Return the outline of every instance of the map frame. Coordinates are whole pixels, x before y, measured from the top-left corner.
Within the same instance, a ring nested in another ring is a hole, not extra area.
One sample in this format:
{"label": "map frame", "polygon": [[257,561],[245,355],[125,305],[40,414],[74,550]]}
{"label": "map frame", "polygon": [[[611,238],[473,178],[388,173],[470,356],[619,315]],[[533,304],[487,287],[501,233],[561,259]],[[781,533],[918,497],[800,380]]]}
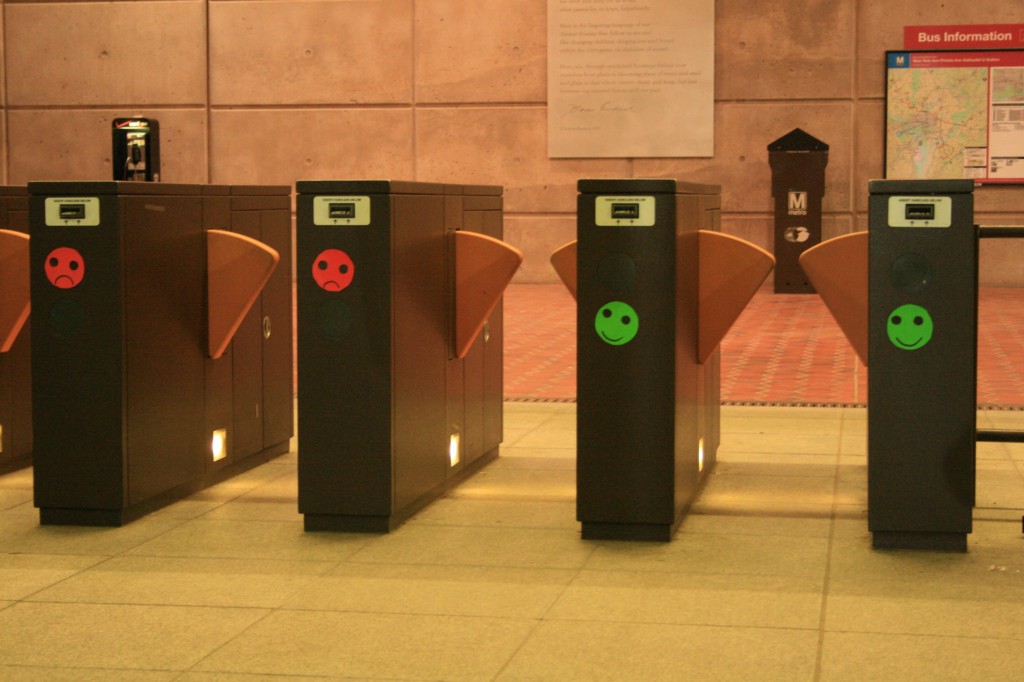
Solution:
{"label": "map frame", "polygon": [[888,179],[972,179],[977,184],[1024,184],[1024,49],[974,49],[970,50],[891,50],[885,52],[885,92],[884,177]]}

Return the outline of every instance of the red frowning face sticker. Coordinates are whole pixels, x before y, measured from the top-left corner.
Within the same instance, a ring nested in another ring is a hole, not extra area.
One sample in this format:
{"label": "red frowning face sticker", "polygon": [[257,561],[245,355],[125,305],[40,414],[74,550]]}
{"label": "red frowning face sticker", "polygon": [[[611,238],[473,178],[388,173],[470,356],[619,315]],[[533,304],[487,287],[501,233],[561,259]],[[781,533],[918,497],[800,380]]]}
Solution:
{"label": "red frowning face sticker", "polygon": [[346,252],[336,249],[327,249],[320,253],[314,261],[312,269],[313,278],[322,289],[331,292],[337,292],[343,290],[351,284],[354,274],[354,263]]}
{"label": "red frowning face sticker", "polygon": [[44,269],[48,280],[55,286],[62,289],[68,289],[76,287],[83,279],[85,270],[83,258],[76,249],[68,247],[57,247],[46,258]]}

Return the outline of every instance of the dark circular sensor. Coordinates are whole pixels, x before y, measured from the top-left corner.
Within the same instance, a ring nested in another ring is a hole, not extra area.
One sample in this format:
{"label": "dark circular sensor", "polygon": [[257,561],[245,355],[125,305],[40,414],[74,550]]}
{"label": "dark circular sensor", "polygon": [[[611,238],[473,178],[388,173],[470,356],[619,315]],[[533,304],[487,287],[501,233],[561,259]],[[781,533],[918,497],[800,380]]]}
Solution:
{"label": "dark circular sensor", "polygon": [[83,308],[77,301],[68,299],[56,300],[47,313],[47,324],[50,331],[59,338],[72,338],[78,335],[85,320],[85,312]]}
{"label": "dark circular sensor", "polygon": [[329,339],[338,339],[343,337],[353,325],[353,314],[349,305],[336,299],[329,299],[320,305],[317,316],[317,324],[322,333]]}
{"label": "dark circular sensor", "polygon": [[915,253],[908,253],[900,256],[893,262],[890,272],[890,280],[893,286],[906,293],[918,293],[927,287],[932,279],[933,273],[931,266],[925,258]]}
{"label": "dark circular sensor", "polygon": [[610,253],[598,262],[598,276],[601,283],[610,289],[616,291],[623,291],[631,288],[635,282],[637,270],[634,260],[625,253]]}

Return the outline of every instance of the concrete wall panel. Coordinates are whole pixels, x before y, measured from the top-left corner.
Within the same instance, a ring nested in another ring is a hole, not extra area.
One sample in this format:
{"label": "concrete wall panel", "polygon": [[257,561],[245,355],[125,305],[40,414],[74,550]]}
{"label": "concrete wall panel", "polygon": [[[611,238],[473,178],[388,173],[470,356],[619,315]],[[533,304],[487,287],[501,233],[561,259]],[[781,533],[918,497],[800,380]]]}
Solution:
{"label": "concrete wall panel", "polygon": [[416,3],[416,93],[420,102],[542,102],[546,100],[546,0],[434,0]]}
{"label": "concrete wall panel", "polygon": [[9,171],[11,184],[22,184],[32,181],[107,181],[113,180],[111,127],[113,118],[138,115],[157,119],[160,125],[161,157],[161,178],[162,182],[201,183],[206,181],[206,109],[130,110],[100,109],[45,110],[15,110],[8,112],[9,121],[11,158]]}
{"label": "concrete wall panel", "polygon": [[429,181],[498,184],[505,185],[505,210],[509,212],[556,212],[575,213],[577,180],[584,177],[630,177],[629,161],[617,159],[551,159],[547,158],[546,111],[540,106],[495,108],[487,107],[417,108],[417,179]]}
{"label": "concrete wall panel", "polygon": [[411,179],[413,174],[411,113],[406,109],[359,108],[350,110],[316,109],[273,110],[230,110],[214,111],[211,118],[211,182],[227,184],[277,184],[292,185],[299,179]]}
{"label": "concrete wall panel", "polygon": [[289,0],[282,2],[211,2],[210,7],[210,96],[212,105],[351,104],[409,102],[411,97],[412,13],[410,0],[378,0],[374,2],[312,2]]}
{"label": "concrete wall panel", "polygon": [[206,103],[206,35],[204,2],[190,0],[177,0],[173,2],[54,3],[6,3],[6,60],[8,105],[71,107],[85,105],[194,105]]}

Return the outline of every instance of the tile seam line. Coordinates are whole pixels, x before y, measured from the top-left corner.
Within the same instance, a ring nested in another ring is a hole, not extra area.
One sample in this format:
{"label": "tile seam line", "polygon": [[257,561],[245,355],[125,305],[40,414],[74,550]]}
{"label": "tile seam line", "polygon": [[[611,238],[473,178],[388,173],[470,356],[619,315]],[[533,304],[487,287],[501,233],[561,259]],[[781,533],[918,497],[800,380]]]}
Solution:
{"label": "tile seam line", "polygon": [[345,561],[345,558],[328,558],[324,559],[298,558],[282,558],[272,555],[244,555],[236,554],[214,555],[191,555],[180,553],[158,553],[136,552],[129,550],[131,553],[114,554],[112,558],[129,559],[172,560],[214,561],[231,562],[280,562],[292,564],[312,565],[325,564],[333,564]]}
{"label": "tile seam line", "polygon": [[597,546],[592,544],[588,549],[586,556],[576,568],[574,575],[564,584],[562,588],[538,617],[534,621],[529,631],[519,643],[515,650],[510,653],[507,659],[501,666],[494,678],[499,680],[519,654],[536,635],[545,624],[559,620],[550,618],[550,614],[558,603],[578,580],[585,569],[586,565],[593,557],[597,550]]}
{"label": "tile seam line", "polygon": [[56,605],[69,607],[74,606],[99,607],[122,607],[145,608],[202,609],[249,611],[263,611],[272,612],[280,609],[280,607],[248,605],[211,604],[154,602],[150,601],[131,602],[121,601],[99,601],[36,599],[24,599],[20,602],[26,604],[52,606]]}
{"label": "tile seam line", "polygon": [[421,110],[438,109],[496,109],[543,108],[547,105],[543,103],[442,103],[417,102],[414,98],[407,102],[375,102],[353,103],[310,102],[269,103],[255,102],[220,102],[206,101],[207,94],[203,101],[153,102],[132,101],[128,102],[113,101],[70,104],[64,103],[26,102],[18,103],[6,102],[5,107],[14,110],[50,110],[67,111],[133,107],[137,109],[202,109],[209,108],[214,110],[299,111],[339,111],[373,109]]}
{"label": "tile seam line", "polygon": [[839,488],[841,462],[843,454],[843,440],[847,418],[845,414],[842,414],[836,448],[834,463],[832,494],[832,501],[825,559],[825,570],[822,583],[821,605],[819,615],[818,635],[814,677],[815,681],[821,679],[824,660],[825,637],[827,633],[826,624],[832,565],[832,559],[835,541],[836,524],[839,516],[838,492]]}
{"label": "tile seam line", "polygon": [[737,624],[731,623],[708,623],[674,622],[651,620],[595,619],[580,617],[571,618],[567,617],[549,618],[545,616],[538,621],[553,623],[595,623],[632,626],[649,626],[687,628],[707,628],[737,630],[778,631],[803,632],[814,632],[817,628],[809,627]]}
{"label": "tile seam line", "polygon": [[[16,603],[30,602],[34,603],[45,602],[45,600],[33,599],[35,596],[77,577],[82,574],[105,564],[119,557],[121,555],[102,555],[101,560],[91,565],[64,577],[56,582],[39,589],[16,600]],[[66,556],[83,556],[91,558],[97,555],[63,555]],[[50,557],[54,555],[41,555]],[[24,553],[18,556],[26,556]],[[41,556],[37,554],[33,556]]]}
{"label": "tile seam line", "polygon": [[[449,109],[453,110],[466,109],[509,109],[546,108],[546,103],[510,103],[496,102],[488,103],[466,102],[440,102],[436,103],[417,101],[413,95],[408,102],[368,102],[358,103],[306,102],[294,102],[286,104],[235,102],[223,102],[210,104],[214,109],[265,110],[332,110],[389,109],[418,110]],[[55,107],[66,108],[60,105],[50,105]]]}
{"label": "tile seam line", "polygon": [[6,68],[6,54],[9,43],[7,32],[8,23],[7,18],[7,2],[0,6],[0,21],[2,21],[2,31],[0,31],[0,38],[2,38],[3,52],[0,56],[0,71],[2,71],[2,81],[0,81],[0,95],[3,106],[2,120],[3,130],[0,137],[3,147],[3,155],[1,171],[3,182],[9,182],[10,151],[9,128],[9,105],[7,93],[8,89],[8,72]]}
{"label": "tile seam line", "polygon": [[281,610],[280,607],[272,608],[265,607],[258,609],[254,608],[248,610],[262,610],[266,613],[224,640],[219,646],[215,646],[206,653],[200,656],[189,666],[180,670],[180,674],[177,679],[186,673],[195,672],[201,673],[205,671],[197,667],[214,657],[217,654],[228,647],[233,643],[241,638],[258,625],[264,622],[274,614]]}
{"label": "tile seam line", "polygon": [[409,108],[411,120],[410,124],[411,170],[413,178],[419,180],[418,137],[417,94],[417,24],[416,20],[417,12],[417,0],[410,0],[410,35],[411,39],[410,60],[410,75],[409,90],[410,104]]}
{"label": "tile seam line", "polygon": [[7,103],[4,108],[10,111],[55,111],[64,112],[87,111],[96,111],[110,109],[124,109],[129,108],[133,111],[146,110],[207,110],[207,104],[203,102],[166,104],[156,103],[140,103],[136,102],[126,103],[112,102],[108,103],[86,104],[78,104],[71,106],[60,104],[15,104]]}
{"label": "tile seam line", "polygon": [[879,630],[830,629],[826,633],[834,634],[874,635],[876,636],[899,637],[930,638],[964,640],[982,640],[1008,642],[1021,642],[1021,638],[1010,636],[969,634],[935,633],[911,632],[899,632]]}
{"label": "tile seam line", "polygon": [[212,71],[211,67],[212,57],[212,44],[211,33],[210,0],[205,0],[204,5],[205,57],[205,93],[204,112],[205,118],[204,133],[206,182],[211,183],[213,175],[212,146],[213,142],[210,122],[212,113],[211,109],[212,97]]}
{"label": "tile seam line", "polygon": [[494,615],[461,613],[448,613],[441,611],[412,611],[390,610],[385,611],[364,609],[346,609],[291,607],[278,607],[273,611],[287,613],[332,613],[336,614],[375,615],[426,618],[466,619],[479,620],[488,620],[498,622],[515,621],[513,622],[534,621],[540,622],[541,618],[537,616]]}

